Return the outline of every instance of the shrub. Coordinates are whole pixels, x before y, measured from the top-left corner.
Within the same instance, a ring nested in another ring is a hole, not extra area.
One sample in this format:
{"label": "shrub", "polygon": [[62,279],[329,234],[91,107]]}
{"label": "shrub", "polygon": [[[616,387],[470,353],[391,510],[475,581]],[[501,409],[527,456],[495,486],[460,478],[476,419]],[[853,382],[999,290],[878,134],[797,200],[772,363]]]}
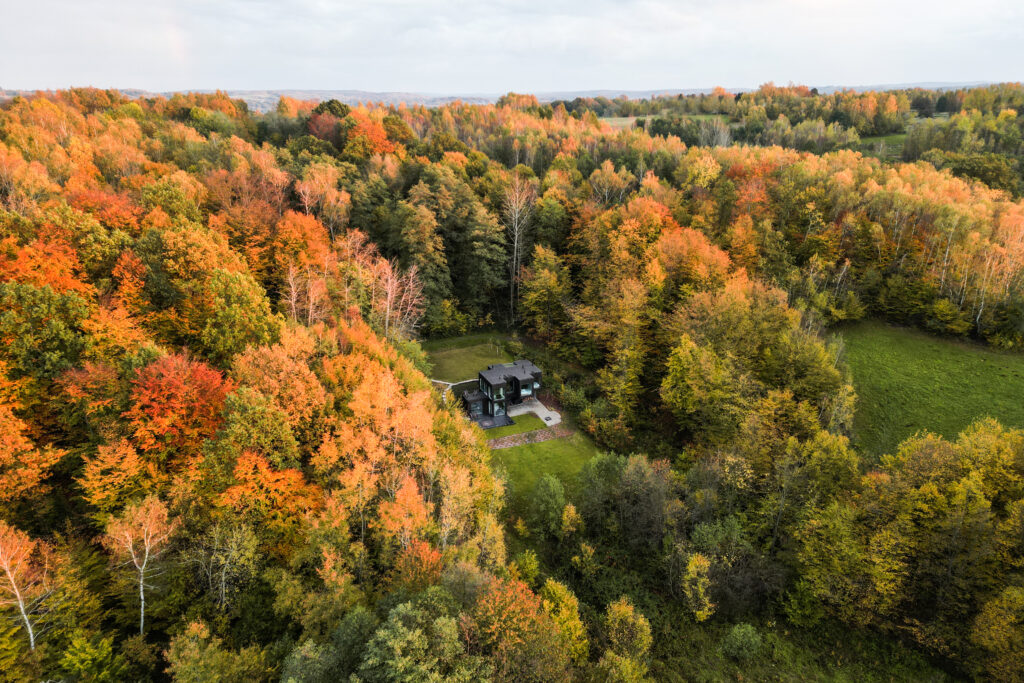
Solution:
{"label": "shrub", "polygon": [[747,623],[735,624],[723,639],[721,645],[722,653],[726,656],[738,661],[749,660],[758,654],[762,645],[762,638],[755,627]]}

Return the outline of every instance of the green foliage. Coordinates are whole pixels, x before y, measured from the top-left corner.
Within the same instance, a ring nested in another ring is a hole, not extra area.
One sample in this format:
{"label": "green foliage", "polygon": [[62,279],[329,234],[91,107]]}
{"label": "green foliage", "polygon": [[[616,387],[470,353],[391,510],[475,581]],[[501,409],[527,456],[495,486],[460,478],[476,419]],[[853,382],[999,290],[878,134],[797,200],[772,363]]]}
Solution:
{"label": "green foliage", "polygon": [[386,621],[379,627],[366,645],[358,671],[359,679],[369,683],[399,680],[429,680],[439,678],[446,680],[471,682],[490,675],[490,667],[482,658],[468,654],[460,637],[457,623],[444,604],[421,600],[401,604],[391,610]]}
{"label": "green foliage", "polygon": [[673,350],[668,363],[668,370],[661,386],[661,396],[667,407],[674,413],[681,427],[688,432],[713,442],[725,442],[735,434],[746,407],[746,398],[741,379],[713,351],[699,347],[685,334]]}
{"label": "green foliage", "polygon": [[756,628],[752,624],[742,623],[734,625],[722,640],[721,648],[724,655],[738,661],[746,661],[758,656],[762,646],[762,639]]}
{"label": "green foliage", "polygon": [[530,510],[530,518],[531,528],[548,537],[556,536],[560,532],[562,512],[565,505],[564,489],[559,479],[552,474],[548,473],[541,476],[534,487],[531,495]]}
{"label": "green foliage", "polygon": [[263,681],[270,680],[270,670],[265,660],[265,654],[260,648],[250,647],[235,651],[224,646],[222,639],[212,635],[208,626],[202,623],[192,623],[186,627],[185,632],[172,639],[166,655],[169,664],[168,671],[179,683],[199,683],[212,680]]}
{"label": "green foliage", "polygon": [[2,356],[11,365],[15,377],[37,377],[51,379],[65,370],[78,365],[80,357],[89,344],[81,326],[91,311],[88,303],[75,293],[57,293],[48,286],[40,288],[28,284],[4,283],[0,285],[0,337],[3,341]]}
{"label": "green foliage", "polygon": [[113,650],[113,638],[97,636],[89,637],[80,632],[72,638],[60,661],[61,669],[73,679],[98,683],[113,683],[123,680],[126,666],[122,657]]}

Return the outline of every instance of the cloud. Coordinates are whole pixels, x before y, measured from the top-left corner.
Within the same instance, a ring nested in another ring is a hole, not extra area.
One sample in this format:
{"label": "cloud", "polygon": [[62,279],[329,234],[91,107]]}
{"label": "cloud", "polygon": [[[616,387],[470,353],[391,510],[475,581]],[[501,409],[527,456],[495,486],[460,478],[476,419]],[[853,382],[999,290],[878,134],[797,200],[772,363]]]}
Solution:
{"label": "cloud", "polygon": [[756,85],[767,80],[825,85],[918,81],[1019,80],[1024,59],[1024,5],[1017,0],[976,0],[972,2],[892,0],[547,0],[375,0],[182,0],[156,3],[133,0],[36,0],[0,0],[4,38],[0,43],[0,87],[21,88],[85,85],[152,89],[220,88],[243,89],[290,88],[390,90],[457,93],[566,90],[600,88],[619,89]]}

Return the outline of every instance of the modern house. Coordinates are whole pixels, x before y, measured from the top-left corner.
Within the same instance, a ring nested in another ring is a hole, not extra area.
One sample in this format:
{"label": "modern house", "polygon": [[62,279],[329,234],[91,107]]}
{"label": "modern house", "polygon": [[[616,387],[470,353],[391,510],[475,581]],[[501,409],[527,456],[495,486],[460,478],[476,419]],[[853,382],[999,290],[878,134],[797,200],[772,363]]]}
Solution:
{"label": "modern house", "polygon": [[463,392],[462,397],[469,416],[484,427],[499,426],[512,423],[507,416],[508,407],[533,397],[540,388],[542,373],[538,367],[528,360],[517,360],[512,363],[491,365],[486,369],[479,372],[477,386]]}

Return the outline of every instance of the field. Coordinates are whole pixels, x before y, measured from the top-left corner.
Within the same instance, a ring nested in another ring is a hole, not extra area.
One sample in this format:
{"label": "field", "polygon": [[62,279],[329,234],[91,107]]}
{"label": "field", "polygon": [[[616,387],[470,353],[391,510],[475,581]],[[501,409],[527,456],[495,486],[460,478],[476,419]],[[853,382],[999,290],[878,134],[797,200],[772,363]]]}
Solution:
{"label": "field", "polygon": [[1002,353],[979,345],[942,339],[917,331],[868,322],[842,329],[846,360],[852,372],[858,399],[854,428],[856,445],[869,457],[893,451],[899,442],[919,431],[926,430],[951,438],[976,419],[990,415],[1008,426],[1024,427],[1024,355]]}
{"label": "field", "polygon": [[[649,121],[659,117],[653,115],[646,115],[642,116],[614,117],[603,117],[599,120],[608,124],[614,129],[617,130],[629,129],[634,127],[637,120],[642,119]],[[685,117],[697,120],[708,120],[716,118],[727,120],[727,116],[719,114],[686,114]]]}
{"label": "field", "polygon": [[492,364],[509,362],[513,360],[498,344],[507,337],[491,332],[460,337],[423,342],[423,347],[432,366],[430,378],[450,382],[456,382],[473,379],[477,376],[478,371]]}
{"label": "field", "polygon": [[861,138],[862,149],[869,155],[876,156],[886,161],[891,162],[901,161],[903,148],[907,136],[906,132],[881,136],[869,136]]}
{"label": "field", "polygon": [[577,433],[568,437],[492,451],[492,465],[508,474],[508,498],[512,511],[520,516],[523,512],[525,503],[541,475],[551,473],[558,477],[566,488],[567,494],[573,492],[575,485],[575,477],[585,463],[598,453],[596,446],[583,434]]}

